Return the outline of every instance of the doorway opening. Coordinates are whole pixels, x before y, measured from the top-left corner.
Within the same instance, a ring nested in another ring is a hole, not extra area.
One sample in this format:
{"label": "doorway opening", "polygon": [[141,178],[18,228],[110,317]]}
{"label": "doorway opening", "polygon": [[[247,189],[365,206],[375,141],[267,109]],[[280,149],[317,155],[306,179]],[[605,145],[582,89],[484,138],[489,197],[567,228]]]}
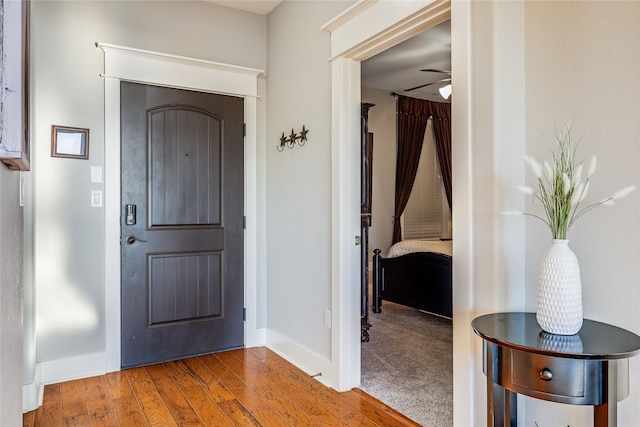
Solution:
{"label": "doorway opening", "polygon": [[[361,388],[372,395],[423,425],[451,425],[453,421],[452,334],[452,320],[405,305],[382,299],[381,314],[369,311],[370,341],[361,343]],[[448,103],[452,100],[441,95],[439,89],[450,83],[451,57],[451,28],[448,20],[417,35],[362,62],[361,67],[362,103],[375,104],[369,111],[368,129],[374,135],[371,225],[369,233],[369,271],[373,270],[372,258],[374,249],[379,249],[384,258],[392,247],[396,169],[396,94],[434,102]],[[437,227],[441,232],[429,237],[445,244],[451,252],[451,218],[445,193],[441,190],[432,205],[444,205],[442,217],[447,220]],[[437,168],[424,176],[441,176],[434,153],[431,127],[427,125],[422,152],[430,151],[432,164]],[[373,282],[370,273],[369,301],[373,300]],[[417,187],[427,188],[421,181],[413,184],[413,192]],[[413,278],[418,286],[423,285],[421,278]]]}

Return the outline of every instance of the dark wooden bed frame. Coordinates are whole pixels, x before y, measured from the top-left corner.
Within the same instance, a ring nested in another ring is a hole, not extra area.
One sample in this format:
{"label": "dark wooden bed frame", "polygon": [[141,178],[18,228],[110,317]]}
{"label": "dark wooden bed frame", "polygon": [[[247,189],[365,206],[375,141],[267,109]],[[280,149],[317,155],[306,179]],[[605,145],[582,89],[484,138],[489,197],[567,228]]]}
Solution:
{"label": "dark wooden bed frame", "polygon": [[448,318],[452,318],[452,257],[444,254],[429,252],[416,252],[392,258],[382,258],[380,249],[375,249],[373,259],[373,313],[381,312],[382,299],[421,310]]}

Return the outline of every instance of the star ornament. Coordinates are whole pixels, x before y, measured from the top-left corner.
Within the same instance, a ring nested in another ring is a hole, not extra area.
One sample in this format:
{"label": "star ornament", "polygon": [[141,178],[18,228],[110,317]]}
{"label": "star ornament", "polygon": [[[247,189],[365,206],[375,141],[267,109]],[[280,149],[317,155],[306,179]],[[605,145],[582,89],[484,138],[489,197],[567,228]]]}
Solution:
{"label": "star ornament", "polygon": [[283,151],[285,147],[289,148],[293,148],[297,144],[301,146],[305,145],[305,142],[308,141],[308,136],[309,128],[308,130],[304,124],[300,133],[296,133],[292,127],[290,134],[285,136],[284,131],[279,138],[279,143],[276,147],[279,152]]}
{"label": "star ornament", "polygon": [[294,130],[292,128],[289,138],[289,142],[291,146],[293,146],[298,138],[298,137]]}
{"label": "star ornament", "polygon": [[299,138],[301,142],[305,142],[308,140],[307,137],[309,130],[306,129],[304,125],[303,125]]}
{"label": "star ornament", "polygon": [[287,137],[286,138],[283,131],[281,138],[280,136],[280,145],[276,146],[277,150],[281,153],[284,149],[288,140]]}

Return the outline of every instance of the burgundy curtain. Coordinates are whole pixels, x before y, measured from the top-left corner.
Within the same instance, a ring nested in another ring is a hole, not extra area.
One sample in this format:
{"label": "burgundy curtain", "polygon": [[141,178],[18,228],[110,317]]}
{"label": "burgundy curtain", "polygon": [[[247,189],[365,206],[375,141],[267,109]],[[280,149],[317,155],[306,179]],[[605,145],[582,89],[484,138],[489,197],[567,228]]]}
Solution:
{"label": "burgundy curtain", "polygon": [[429,104],[423,100],[398,96],[397,105],[397,152],[394,219],[393,244],[401,240],[401,229],[400,218],[408,201],[416,175],[426,127],[430,114]]}
{"label": "burgundy curtain", "polygon": [[450,210],[452,209],[452,188],[451,157],[451,103],[441,103],[431,102],[431,109],[434,133],[434,137],[439,164],[442,176],[445,190]]}
{"label": "burgundy curtain", "polygon": [[426,127],[429,117],[433,119],[434,137],[438,159],[450,210],[452,206],[451,152],[451,103],[441,103],[406,97],[398,95],[397,106],[397,154],[395,200],[393,243],[400,241],[402,234],[400,219],[408,201],[416,175]]}

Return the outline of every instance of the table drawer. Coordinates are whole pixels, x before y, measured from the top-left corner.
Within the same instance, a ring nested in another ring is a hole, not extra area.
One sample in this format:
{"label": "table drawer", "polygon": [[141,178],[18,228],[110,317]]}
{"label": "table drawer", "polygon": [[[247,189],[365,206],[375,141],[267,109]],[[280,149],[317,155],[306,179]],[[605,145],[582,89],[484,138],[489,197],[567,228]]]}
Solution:
{"label": "table drawer", "polygon": [[586,371],[585,360],[562,358],[523,352],[511,349],[512,364],[511,381],[514,386],[536,392],[577,398],[585,397],[586,381]]}

